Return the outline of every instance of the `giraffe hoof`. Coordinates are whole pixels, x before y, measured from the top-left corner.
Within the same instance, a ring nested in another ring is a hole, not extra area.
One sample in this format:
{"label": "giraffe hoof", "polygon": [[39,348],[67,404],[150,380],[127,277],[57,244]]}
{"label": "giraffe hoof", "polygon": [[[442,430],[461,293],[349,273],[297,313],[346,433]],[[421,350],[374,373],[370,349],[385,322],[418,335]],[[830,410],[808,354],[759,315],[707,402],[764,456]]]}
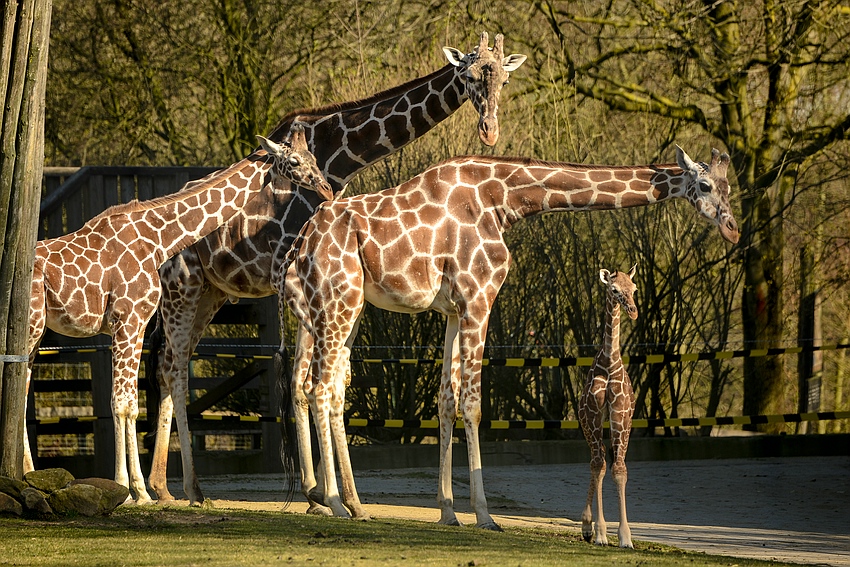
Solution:
{"label": "giraffe hoof", "polygon": [[312,502],[306,512],[307,514],[323,516],[333,516],[332,510],[328,507]]}
{"label": "giraffe hoof", "polygon": [[497,524],[493,521],[489,521],[482,524],[477,524],[476,527],[487,530],[497,532],[503,532],[504,530]]}

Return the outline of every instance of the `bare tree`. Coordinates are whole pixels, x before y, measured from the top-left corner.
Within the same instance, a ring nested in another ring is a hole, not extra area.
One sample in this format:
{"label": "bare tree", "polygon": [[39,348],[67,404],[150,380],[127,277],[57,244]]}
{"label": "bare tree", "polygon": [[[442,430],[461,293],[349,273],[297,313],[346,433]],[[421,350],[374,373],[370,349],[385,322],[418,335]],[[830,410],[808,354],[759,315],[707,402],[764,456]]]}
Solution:
{"label": "bare tree", "polygon": [[[598,100],[618,111],[629,113],[652,113],[665,118],[679,134],[701,131],[720,141],[731,153],[740,193],[744,222],[741,246],[745,269],[743,304],[744,342],[750,348],[775,347],[782,342],[784,327],[783,287],[785,276],[783,251],[785,239],[783,216],[790,190],[805,163],[847,139],[850,126],[848,107],[848,34],[850,30],[850,10],[831,1],[687,1],[675,3],[616,0],[608,3],[532,2],[548,23],[551,34],[539,46],[559,64],[560,79],[569,83],[579,98]],[[783,363],[780,357],[747,358],[744,367],[744,412],[748,414],[783,413],[789,398],[783,383]]]}

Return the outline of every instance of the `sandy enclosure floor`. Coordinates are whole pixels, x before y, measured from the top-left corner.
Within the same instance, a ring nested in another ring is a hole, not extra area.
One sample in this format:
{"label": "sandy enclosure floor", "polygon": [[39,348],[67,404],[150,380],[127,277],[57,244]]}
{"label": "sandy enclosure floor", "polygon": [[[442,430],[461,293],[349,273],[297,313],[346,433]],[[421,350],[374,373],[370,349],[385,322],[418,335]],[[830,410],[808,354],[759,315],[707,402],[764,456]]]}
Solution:
{"label": "sandy enclosure floor", "polygon": [[[771,560],[850,567],[850,457],[805,457],[772,459],[645,462],[628,463],[627,505],[633,538],[708,553]],[[556,530],[580,530],[580,517],[587,493],[590,466],[583,464],[484,467],[483,475],[490,512],[501,526],[547,527]],[[432,468],[354,471],[359,495],[371,517],[390,517],[435,522],[440,518],[436,503],[437,465]],[[276,511],[282,509],[284,479],[283,475],[226,475],[200,478],[203,491],[216,507]],[[476,521],[469,508],[468,471],[456,467],[453,477],[456,510],[461,521],[472,526]],[[604,510],[610,535],[616,535],[618,516],[616,490],[608,472],[603,489]],[[299,493],[289,511],[305,512],[306,503]],[[183,493],[179,479],[170,479],[169,486],[175,497]]]}

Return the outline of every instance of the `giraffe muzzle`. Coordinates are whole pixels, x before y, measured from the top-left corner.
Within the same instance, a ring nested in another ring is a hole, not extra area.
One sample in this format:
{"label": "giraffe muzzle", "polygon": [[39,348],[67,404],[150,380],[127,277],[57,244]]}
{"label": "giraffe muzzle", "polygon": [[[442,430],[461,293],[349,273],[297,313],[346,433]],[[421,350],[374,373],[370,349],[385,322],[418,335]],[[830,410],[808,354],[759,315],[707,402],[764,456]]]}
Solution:
{"label": "giraffe muzzle", "polygon": [[335,197],[332,187],[329,182],[323,180],[318,183],[314,183],[315,192],[326,201],[333,201]]}
{"label": "giraffe muzzle", "polygon": [[719,227],[722,237],[732,244],[738,243],[740,236],[737,223],[734,218],[728,216],[725,220],[721,220]]}
{"label": "giraffe muzzle", "polygon": [[488,146],[493,146],[497,143],[499,136],[499,128],[498,119],[495,117],[487,117],[479,121],[479,137],[482,143]]}

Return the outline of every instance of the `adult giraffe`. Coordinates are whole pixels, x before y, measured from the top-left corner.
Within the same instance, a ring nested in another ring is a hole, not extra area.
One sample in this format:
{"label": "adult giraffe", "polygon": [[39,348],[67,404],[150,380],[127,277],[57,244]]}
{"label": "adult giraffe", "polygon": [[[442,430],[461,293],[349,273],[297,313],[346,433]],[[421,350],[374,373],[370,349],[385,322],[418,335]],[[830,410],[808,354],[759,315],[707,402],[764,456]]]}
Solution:
{"label": "adult giraffe", "polygon": [[[677,165],[618,167],[544,162],[521,158],[461,157],[442,162],[394,189],[323,203],[302,230],[286,260],[285,287],[280,300],[291,308],[300,321],[290,393],[295,416],[303,489],[311,501],[321,501],[339,516],[367,517],[354,488],[343,420],[345,384],[350,376],[349,354],[366,301],[388,310],[411,313],[434,309],[448,317],[439,400],[440,438],[440,478],[437,498],[443,524],[459,524],[453,509],[450,445],[459,402],[462,410],[468,449],[471,500],[480,528],[500,529],[488,513],[482,480],[478,433],[481,416],[481,363],[490,310],[512,262],[502,234],[520,219],[546,212],[615,209],[647,205],[684,197],[733,244],[740,236],[729,205],[727,171],[730,156],[713,149],[711,164],[697,164],[677,147]],[[308,407],[312,411],[318,432],[324,487],[317,491],[309,447]],[[336,483],[334,456],[338,460],[343,487],[342,501]],[[288,438],[284,447],[290,460],[295,439]]]}
{"label": "adult giraffe", "polygon": [[[138,503],[150,502],[140,467],[136,435],[136,421],[138,414],[137,378],[144,330],[155,311],[161,294],[161,285],[158,270],[167,259],[209,234],[243,207],[264,185],[271,166],[273,183],[289,191],[290,180],[308,187],[328,200],[333,198],[331,187],[324,179],[307,147],[303,129],[293,128],[289,139],[278,145],[261,139],[261,143],[274,157],[261,152],[174,194],[142,202],[134,201],[112,207],[90,220],[77,231],[57,238],[39,241],[36,245],[30,309],[28,387],[33,359],[46,328],[67,336],[84,337],[104,333],[112,336],[112,409],[115,432],[115,481],[132,489]],[[25,428],[24,435],[24,472],[34,469]]]}
{"label": "adult giraffe", "polygon": [[[291,193],[264,188],[259,196],[221,228],[168,262],[161,270],[163,293],[159,315],[165,342],[158,379],[162,393],[149,483],[160,501],[174,500],[165,483],[172,413],[176,419],[181,448],[184,491],[192,505],[204,501],[194,468],[186,409],[189,359],[206,327],[227,298],[264,297],[277,293],[283,258],[301,227],[321,201],[306,194],[296,199]],[[497,35],[491,50],[486,31],[475,50],[467,55],[451,47],[443,48],[449,64],[433,73],[365,99],[313,109],[295,111],[284,117],[269,137],[274,140],[286,133],[294,119],[305,126],[309,146],[335,194],[340,194],[356,173],[428,132],[470,100],[478,113],[478,135],[485,145],[494,145],[500,135],[497,114],[501,90],[511,73],[525,61],[526,55],[504,55],[502,34]]]}
{"label": "adult giraffe", "polygon": [[633,280],[638,266],[634,265],[629,272],[610,272],[606,269],[600,269],[600,279],[606,287],[606,310],[603,343],[588,372],[578,406],[578,419],[591,452],[591,477],[585,507],[582,513],[582,534],[585,541],[591,541],[594,532],[592,509],[593,501],[596,497],[595,540],[596,545],[607,545],[608,541],[602,501],[602,483],[606,470],[603,422],[608,418],[610,422],[611,442],[613,455],[612,476],[618,489],[619,507],[619,519],[618,538],[620,547],[634,548],[627,517],[625,492],[627,480],[627,468],[625,462],[635,405],[635,400],[631,382],[622,360],[620,349],[620,312],[621,306],[632,320],[639,316],[634,299],[636,288]]}

